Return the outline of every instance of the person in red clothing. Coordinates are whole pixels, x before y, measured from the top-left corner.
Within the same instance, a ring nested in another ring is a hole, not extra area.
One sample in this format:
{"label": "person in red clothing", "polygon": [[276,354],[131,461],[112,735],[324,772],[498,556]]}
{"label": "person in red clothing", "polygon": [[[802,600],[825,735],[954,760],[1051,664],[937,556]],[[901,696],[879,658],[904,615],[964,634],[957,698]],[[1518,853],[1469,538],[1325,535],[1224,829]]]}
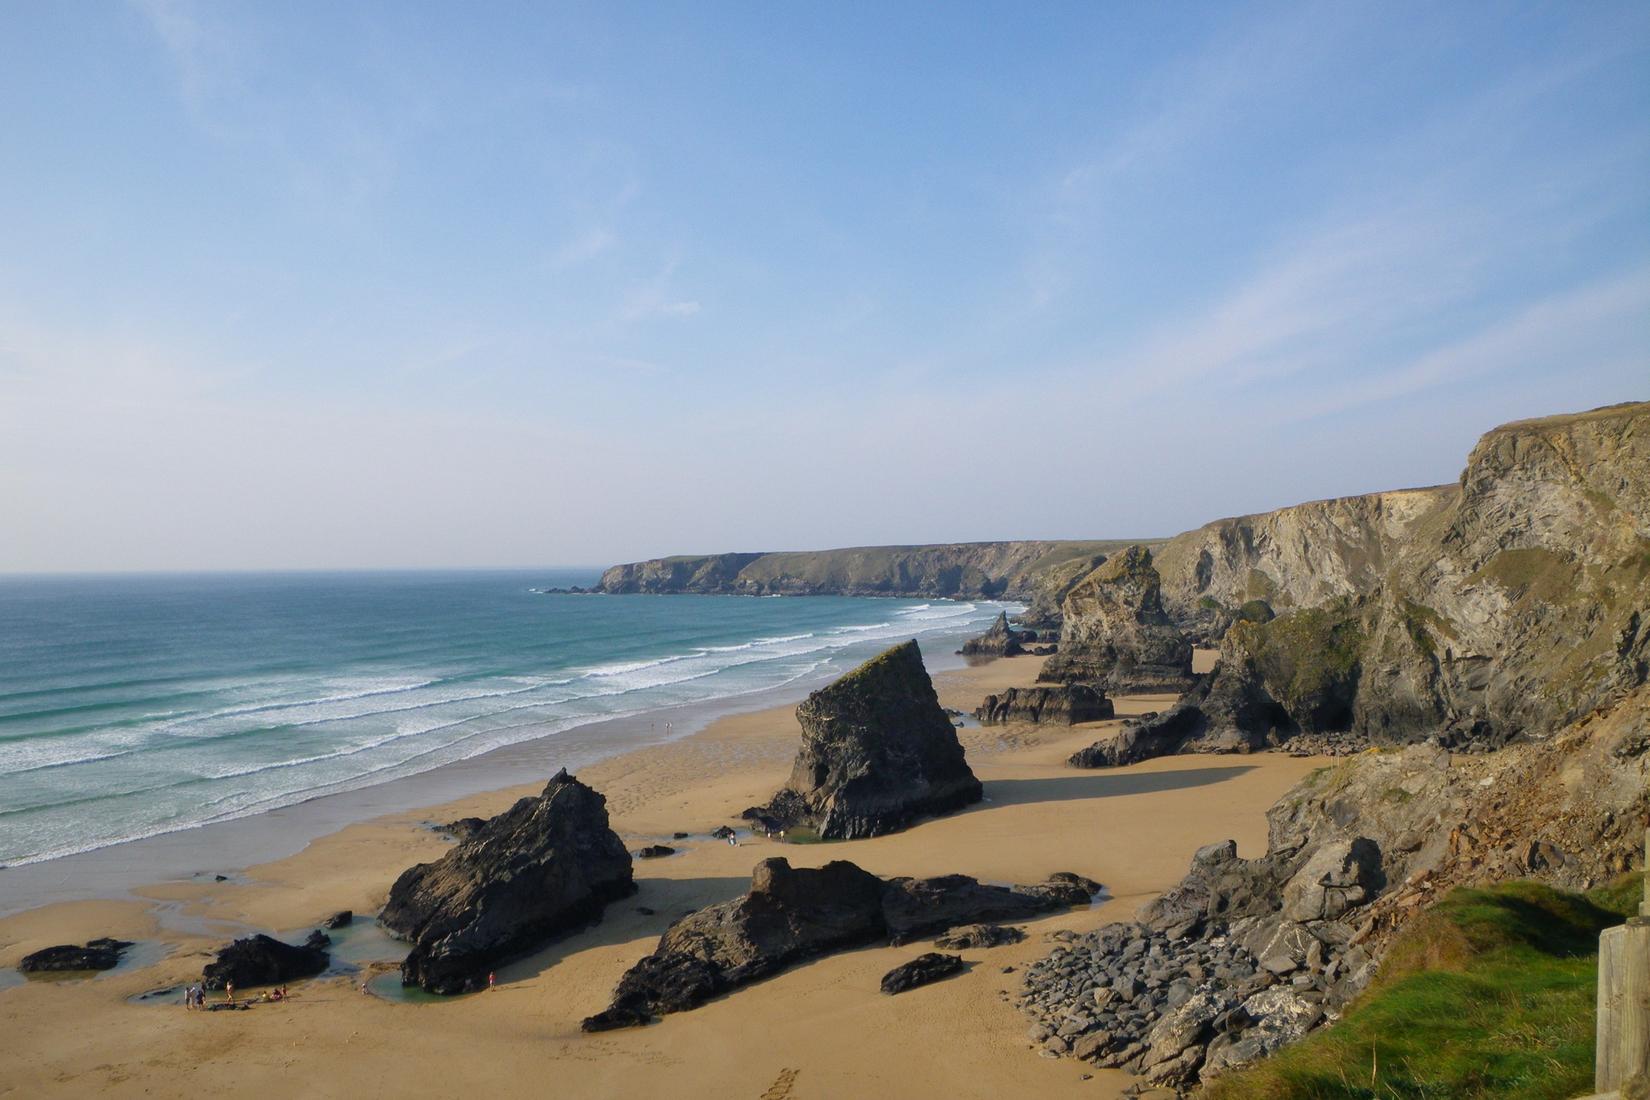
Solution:
{"label": "person in red clothing", "polygon": [[489,972],[487,983],[489,992],[495,990],[496,976],[494,972]]}

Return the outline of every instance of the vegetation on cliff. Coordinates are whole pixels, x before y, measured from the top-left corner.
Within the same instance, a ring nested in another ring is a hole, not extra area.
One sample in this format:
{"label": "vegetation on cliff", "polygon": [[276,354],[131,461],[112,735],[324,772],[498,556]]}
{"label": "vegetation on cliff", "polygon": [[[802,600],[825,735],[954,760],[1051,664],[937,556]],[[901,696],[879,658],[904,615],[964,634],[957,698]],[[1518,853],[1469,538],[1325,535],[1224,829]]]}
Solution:
{"label": "vegetation on cliff", "polygon": [[1311,1098],[1361,1100],[1449,1097],[1513,1100],[1558,1100],[1589,1092],[1593,1071],[1598,932],[1630,916],[1639,897],[1641,876],[1629,875],[1610,886],[1581,895],[1528,881],[1512,881],[1480,889],[1457,889],[1415,921],[1392,943],[1376,982],[1342,1020],[1252,1066],[1219,1077],[1204,1090],[1209,1100]]}

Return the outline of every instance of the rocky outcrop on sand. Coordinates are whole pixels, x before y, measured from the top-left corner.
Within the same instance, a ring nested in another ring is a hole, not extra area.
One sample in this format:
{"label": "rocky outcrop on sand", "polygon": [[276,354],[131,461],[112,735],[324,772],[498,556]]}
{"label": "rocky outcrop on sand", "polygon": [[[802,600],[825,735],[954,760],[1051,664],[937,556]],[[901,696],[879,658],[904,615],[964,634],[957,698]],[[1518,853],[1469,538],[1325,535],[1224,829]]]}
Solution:
{"label": "rocky outcrop on sand", "polygon": [[229,983],[239,988],[279,984],[320,974],[330,963],[325,948],[314,944],[292,945],[263,934],[235,940],[218,951],[214,960],[203,968],[203,987],[209,990],[223,989]]}
{"label": "rocky outcrop on sand", "polygon": [[960,973],[964,968],[962,956],[930,952],[893,968],[884,975],[880,983],[881,992],[887,995],[895,995]]}
{"label": "rocky outcrop on sand", "polygon": [[1636,864],[1650,802],[1650,691],[1643,688],[1608,713],[1587,717],[1548,740],[1519,744],[1489,753],[1455,754],[1435,743],[1355,755],[1307,776],[1269,811],[1267,852],[1244,860],[1231,840],[1199,850],[1183,882],[1144,908],[1139,924],[1110,926],[1072,943],[1029,969],[1022,1005],[1033,1018],[1032,1038],[1050,1051],[1134,1070],[1154,1083],[1181,1085],[1257,1058],[1335,1017],[1370,981],[1393,934],[1448,888],[1532,876],[1571,890],[1591,888]]}
{"label": "rocky outcrop on sand", "polygon": [[1238,621],[1227,631],[1212,679],[1176,708],[1086,755],[1102,764],[1168,751],[1231,751],[1282,745],[1301,735],[1351,748],[1437,737],[1448,746],[1483,751],[1522,737],[1542,737],[1627,695],[1650,673],[1650,405],[1638,404],[1509,425],[1486,434],[1474,449],[1457,490],[1409,503],[1389,542],[1355,542],[1379,569],[1346,566],[1347,543],[1302,547],[1296,567],[1339,578],[1336,587],[1355,589],[1315,606],[1288,608],[1280,600],[1270,621]]}
{"label": "rocky outcrop on sand", "polygon": [[1002,612],[986,632],[965,642],[958,653],[966,657],[984,658],[1014,656],[1024,652],[1020,635],[1009,626],[1007,612]]}
{"label": "rocky outcrop on sand", "polygon": [[982,724],[991,725],[1020,722],[1036,724],[1074,724],[1108,719],[1114,717],[1114,706],[1103,689],[1087,684],[1056,685],[1027,688],[1010,688],[1000,694],[988,695],[973,714]]}
{"label": "rocky outcrop on sand", "polygon": [[952,950],[993,947],[1018,943],[1024,940],[1026,934],[1019,928],[994,924],[976,924],[959,927],[935,939],[936,946],[943,949]]}
{"label": "rocky outcrop on sand", "polygon": [[1150,550],[1143,546],[1132,546],[1113,556],[1071,588],[1062,605],[1063,624],[1056,654],[1045,661],[1039,681],[1062,683],[1084,682],[1102,685],[1114,693],[1182,692],[1192,685],[1192,647],[1190,639],[1170,620],[1162,604],[1159,579]]}
{"label": "rocky outcrop on sand", "polygon": [[118,965],[125,950],[132,946],[132,942],[106,937],[91,940],[84,945],[60,945],[50,947],[25,955],[18,964],[18,969],[25,973],[96,971],[111,969]]}
{"label": "rocky outcrop on sand", "polygon": [[668,929],[653,953],[637,963],[619,980],[610,1009],[584,1020],[584,1030],[595,1031],[642,1024],[661,1014],[683,1011],[808,958],[874,942],[902,943],[961,924],[1024,918],[1087,902],[1100,886],[1078,876],[1062,873],[1035,887],[988,886],[966,876],[884,880],[846,861],[833,861],[818,869],[794,868],[777,857],[757,864],[748,894],[689,914]]}
{"label": "rocky outcrop on sand", "polygon": [[[1008,542],[848,548],[836,550],[680,556],[615,566],[604,572],[598,588],[607,593],[702,593],[760,595],[856,595],[1028,600],[1037,608],[1048,606],[1048,593],[1059,589],[1074,560],[1088,566],[1109,551],[1128,545],[1127,541],[1019,541]],[[1031,622],[1040,630],[1058,623]]]}
{"label": "rocky outcrop on sand", "polygon": [[435,862],[414,866],[399,877],[379,918],[386,928],[411,941],[414,947],[402,965],[402,980],[436,993],[452,994],[481,988],[495,965],[539,948],[554,937],[598,921],[606,904],[634,893],[631,856],[609,826],[604,797],[561,770],[538,797],[524,798]]}
{"label": "rocky outcrop on sand", "polygon": [[893,647],[809,697],[796,709],[804,739],[789,782],[768,805],[745,810],[744,817],[769,830],[809,827],[824,839],[846,839],[873,836],[902,829],[919,817],[950,812],[981,800],[982,788],[968,766],[951,721],[941,707],[915,640]]}

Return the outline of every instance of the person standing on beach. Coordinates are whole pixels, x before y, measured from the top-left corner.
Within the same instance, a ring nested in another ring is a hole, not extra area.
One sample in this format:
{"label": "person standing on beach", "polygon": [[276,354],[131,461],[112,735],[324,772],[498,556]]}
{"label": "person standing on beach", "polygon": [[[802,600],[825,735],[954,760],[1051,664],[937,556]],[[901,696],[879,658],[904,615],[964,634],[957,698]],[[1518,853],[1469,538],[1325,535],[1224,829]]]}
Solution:
{"label": "person standing on beach", "polygon": [[234,984],[231,980],[225,983],[225,990],[227,1003],[231,1004],[235,1004],[234,991]]}
{"label": "person standing on beach", "polygon": [[496,973],[490,971],[488,975],[487,982],[488,991],[493,991],[496,987]]}

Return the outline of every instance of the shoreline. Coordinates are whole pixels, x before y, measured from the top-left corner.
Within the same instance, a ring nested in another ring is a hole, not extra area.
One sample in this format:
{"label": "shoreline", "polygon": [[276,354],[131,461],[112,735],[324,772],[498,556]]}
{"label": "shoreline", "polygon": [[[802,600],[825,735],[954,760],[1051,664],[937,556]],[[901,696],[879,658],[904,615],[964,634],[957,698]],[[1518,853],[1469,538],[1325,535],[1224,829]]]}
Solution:
{"label": "shoreline", "polygon": [[[242,816],[181,827],[43,860],[0,867],[0,918],[61,902],[127,897],[135,890],[162,881],[186,882],[296,855],[309,844],[355,824],[516,787],[523,772],[551,775],[561,766],[574,773],[614,757],[644,751],[696,735],[722,718],[796,704],[841,673],[825,672],[777,685],[709,700],[661,706],[595,720],[497,748],[413,774],[342,791],[314,795],[294,803]],[[965,666],[964,659],[952,651],[971,633],[934,635],[926,640],[944,652],[924,653],[924,662],[935,675]]]}
{"label": "shoreline", "polygon": [[[546,780],[538,773],[508,787],[359,822],[310,842],[293,856],[245,868],[228,880],[148,881],[123,898],[56,903],[0,918],[0,966],[42,946],[112,935],[142,943],[144,959],[87,981],[27,982],[0,989],[0,1018],[28,1057],[0,1068],[0,1095],[142,1095],[157,1089],[281,1088],[299,1063],[319,1096],[538,1095],[537,1071],[549,1072],[569,1096],[762,1095],[785,1070],[793,1070],[799,1095],[967,1095],[1118,1096],[1134,1077],[1038,1057],[1026,1039],[1026,1021],[1007,999],[1018,969],[1051,950],[1046,932],[1082,931],[1123,918],[1180,878],[1197,846],[1230,836],[1248,853],[1265,846],[1265,810],[1317,761],[1281,756],[1164,758],[1130,768],[1084,773],[1065,767],[1064,756],[1116,721],[1084,727],[970,727],[959,731],[987,801],[873,840],[803,845],[752,838],[733,848],[702,835],[773,792],[787,775],[800,737],[791,704],[721,717],[695,733],[585,766],[579,777],[606,796],[613,826],[630,848],[690,831],[677,856],[636,863],[637,896],[611,905],[601,923],[499,969],[500,990],[427,1006],[358,995],[349,976],[295,983],[291,1002],[240,1013],[202,1015],[129,1003],[130,997],[197,976],[208,950],[246,929],[293,935],[342,907],[373,914],[399,872],[451,846],[423,822],[494,813]],[[1100,904],[1024,922],[1029,938],[1022,945],[966,952],[966,974],[893,999],[876,992],[881,973],[927,949],[871,947],[817,959],[651,1027],[594,1036],[579,1033],[578,1020],[604,1006],[613,984],[677,915],[744,892],[754,863],[777,854],[802,867],[846,858],[879,875],[965,873],[989,881],[1035,882],[1060,869],[1086,874],[1107,887]],[[943,704],[969,710],[987,693],[1032,681],[1041,659],[1020,657],[935,674]],[[1163,707],[1168,696],[1118,699],[1119,716]],[[431,1072],[453,1082],[431,1088]]]}

